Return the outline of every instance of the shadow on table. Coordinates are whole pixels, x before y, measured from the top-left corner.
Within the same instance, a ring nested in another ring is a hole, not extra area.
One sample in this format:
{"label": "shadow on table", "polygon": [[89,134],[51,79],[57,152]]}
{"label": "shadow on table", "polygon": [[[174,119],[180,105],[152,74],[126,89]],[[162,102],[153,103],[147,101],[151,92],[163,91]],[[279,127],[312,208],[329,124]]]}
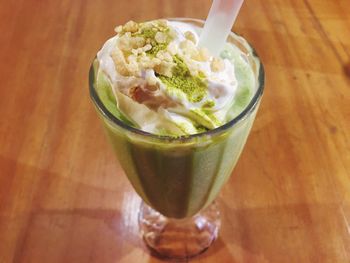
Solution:
{"label": "shadow on table", "polygon": [[[219,237],[208,249],[204,251],[200,254],[192,258],[185,260],[187,259],[181,260],[171,260],[166,258],[162,258],[161,256],[149,249],[145,247],[145,249],[151,256],[148,262],[149,263],[168,262],[192,262],[193,260],[202,258],[203,259],[207,258],[211,258],[217,254],[219,250],[223,249],[225,245],[222,240],[220,236]],[[208,261],[206,262],[210,262],[212,261]]]}

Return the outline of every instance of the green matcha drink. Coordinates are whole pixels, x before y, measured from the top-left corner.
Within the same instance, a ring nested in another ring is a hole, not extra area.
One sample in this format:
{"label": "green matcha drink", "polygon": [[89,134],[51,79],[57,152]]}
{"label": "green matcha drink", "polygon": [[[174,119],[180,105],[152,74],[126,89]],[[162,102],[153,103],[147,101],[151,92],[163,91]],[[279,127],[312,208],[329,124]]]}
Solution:
{"label": "green matcha drink", "polygon": [[90,72],[90,89],[93,100],[104,124],[114,150],[125,172],[136,191],[146,203],[166,217],[181,218],[192,216],[212,202],[231,173],[244,146],[255,116],[262,92],[263,81],[261,65],[251,48],[244,39],[232,33],[219,57],[213,57],[203,48],[196,46],[203,22],[197,20],[181,19],[179,20],[157,20],[138,24],[133,22],[116,28],[117,35],[106,42],[94,62]]}

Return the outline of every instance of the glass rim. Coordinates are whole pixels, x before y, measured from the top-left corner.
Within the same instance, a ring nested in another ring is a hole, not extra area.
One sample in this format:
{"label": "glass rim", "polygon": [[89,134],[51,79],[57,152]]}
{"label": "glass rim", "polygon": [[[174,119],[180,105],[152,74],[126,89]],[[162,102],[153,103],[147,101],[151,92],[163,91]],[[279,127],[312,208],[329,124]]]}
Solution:
{"label": "glass rim", "polygon": [[[107,119],[114,124],[128,131],[140,136],[156,139],[162,141],[183,142],[207,136],[212,136],[218,134],[227,130],[241,121],[253,111],[258,104],[263,93],[265,81],[265,73],[263,65],[257,53],[251,44],[244,38],[244,40],[251,50],[251,53],[258,62],[259,64],[259,68],[257,80],[258,80],[258,87],[254,95],[249,102],[245,108],[234,118],[228,122],[218,127],[204,132],[193,134],[176,136],[164,135],[159,135],[150,133],[128,125],[113,115],[106,107],[101,100],[96,90],[95,83],[95,77],[93,63],[91,63],[89,74],[89,84],[90,96],[95,105],[100,113]],[[196,22],[204,23],[205,21],[200,19],[186,18],[166,18],[169,20],[176,20],[181,21],[190,20]],[[234,34],[240,37],[240,35],[232,31],[231,30],[230,35]]]}

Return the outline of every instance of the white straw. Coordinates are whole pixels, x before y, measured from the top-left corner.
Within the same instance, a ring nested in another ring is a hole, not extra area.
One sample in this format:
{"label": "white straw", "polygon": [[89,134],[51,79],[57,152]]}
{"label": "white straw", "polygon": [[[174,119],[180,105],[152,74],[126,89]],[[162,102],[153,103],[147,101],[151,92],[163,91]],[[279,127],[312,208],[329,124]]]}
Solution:
{"label": "white straw", "polygon": [[218,56],[220,52],[223,48],[227,38],[235,21],[241,7],[243,3],[243,0],[214,0],[211,7],[207,18],[202,32],[200,36],[199,46],[207,48],[212,55]]}

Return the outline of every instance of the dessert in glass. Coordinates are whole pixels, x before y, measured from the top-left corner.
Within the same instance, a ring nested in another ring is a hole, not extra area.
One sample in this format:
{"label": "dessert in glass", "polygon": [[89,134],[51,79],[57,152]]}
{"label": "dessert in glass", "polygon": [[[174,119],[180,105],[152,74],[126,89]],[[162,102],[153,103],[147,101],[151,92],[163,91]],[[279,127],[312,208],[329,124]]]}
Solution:
{"label": "dessert in glass", "polygon": [[196,255],[206,250],[217,236],[220,225],[220,213],[214,200],[224,184],[228,180],[244,146],[255,117],[263,91],[264,73],[262,65],[254,50],[245,39],[231,32],[224,48],[217,57],[213,56],[204,48],[198,46],[198,37],[205,22],[196,19],[178,18],[156,20],[140,23],[130,22],[116,28],[117,34],[106,42],[91,65],[89,80],[91,97],[104,126],[111,144],[124,171],[136,192],[143,200],[139,213],[139,226],[144,240],[148,247],[160,255],[169,258],[188,258]]}

